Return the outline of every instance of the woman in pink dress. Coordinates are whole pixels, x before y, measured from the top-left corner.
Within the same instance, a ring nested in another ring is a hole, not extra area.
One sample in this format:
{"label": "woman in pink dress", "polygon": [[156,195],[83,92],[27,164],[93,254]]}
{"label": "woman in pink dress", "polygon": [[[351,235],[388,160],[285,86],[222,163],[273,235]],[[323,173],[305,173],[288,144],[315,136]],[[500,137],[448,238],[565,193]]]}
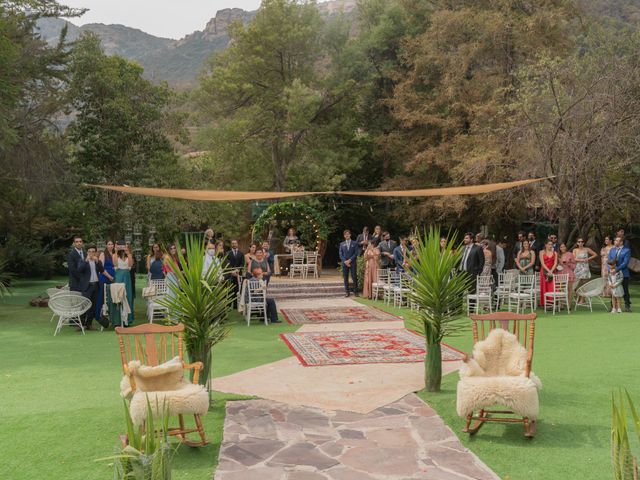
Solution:
{"label": "woman in pink dress", "polygon": [[371,242],[369,242],[364,253],[365,268],[363,292],[363,296],[366,298],[372,298],[372,284],[377,281],[377,274],[380,257],[380,250]]}
{"label": "woman in pink dress", "polygon": [[541,276],[540,281],[540,298],[539,305],[544,307],[544,300],[545,302],[544,294],[547,292],[553,292],[554,288],[553,276],[556,270],[558,263],[558,256],[553,247],[553,243],[550,241],[546,241],[545,248],[539,255],[541,268],[540,273]]}
{"label": "woman in pink dress", "polygon": [[559,264],[557,268],[559,274],[568,274],[568,291],[569,305],[572,301],[573,291],[573,287],[575,280],[575,275],[574,271],[576,266],[576,261],[574,256],[572,252],[569,251],[565,242],[561,243],[559,248],[560,252],[559,260]]}

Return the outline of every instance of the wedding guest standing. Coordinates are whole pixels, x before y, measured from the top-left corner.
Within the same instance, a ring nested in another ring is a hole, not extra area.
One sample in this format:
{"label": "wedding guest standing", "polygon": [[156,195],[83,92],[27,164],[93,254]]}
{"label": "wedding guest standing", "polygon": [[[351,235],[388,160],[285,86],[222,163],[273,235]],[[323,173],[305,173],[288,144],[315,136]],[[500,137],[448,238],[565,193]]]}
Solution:
{"label": "wedding guest standing", "polygon": [[164,263],[164,255],[159,244],[156,243],[152,245],[149,255],[146,257],[147,271],[149,276],[149,280],[165,280]]}
{"label": "wedding guest standing", "polygon": [[573,253],[569,251],[565,242],[559,244],[559,264],[557,268],[558,272],[562,274],[568,274],[568,288],[569,304],[573,303],[572,302],[574,288],[573,287],[576,279],[575,270],[577,264]]}
{"label": "wedding guest standing", "polygon": [[207,248],[210,243],[215,245],[214,233],[213,229],[209,228],[205,230],[204,237],[204,243],[205,249]]}
{"label": "wedding guest standing", "polygon": [[614,248],[611,249],[609,257],[610,264],[611,266],[611,260],[616,260],[616,270],[623,273],[623,278],[622,284],[623,290],[623,295],[625,306],[625,312],[631,312],[631,303],[629,289],[629,283],[630,275],[629,268],[629,263],[631,256],[630,248],[625,246],[625,238],[617,235],[614,242]]}
{"label": "wedding guest standing", "polygon": [[363,291],[363,296],[370,299],[372,296],[372,284],[377,281],[378,266],[380,259],[380,250],[375,246],[373,242],[370,242],[367,247],[364,254],[365,268]]}
{"label": "wedding guest standing", "polygon": [[[122,242],[116,243],[116,252],[113,257],[113,261],[115,268],[115,283],[124,283],[125,287],[125,292],[129,306],[130,312],[127,317],[122,323],[128,326],[132,325],[134,321],[134,299],[132,287],[130,270],[134,264],[133,255],[129,247]],[[109,316],[113,325],[116,326],[121,326],[121,310],[117,305],[112,303],[110,306]]]}
{"label": "wedding guest standing", "polygon": [[345,291],[346,298],[350,295],[349,288],[349,274],[351,274],[354,286],[353,291],[355,296],[358,296],[357,260],[357,245],[355,241],[351,240],[351,234],[350,230],[345,230],[343,233],[345,241],[340,244],[339,249],[339,256],[342,263],[342,268]]}
{"label": "wedding guest standing", "polygon": [[475,289],[475,278],[480,275],[485,264],[485,259],[484,252],[482,248],[474,244],[474,233],[466,233],[463,239],[463,253],[460,265],[460,270],[464,271],[473,277],[474,281],[472,288]]}
{"label": "wedding guest standing", "polygon": [[379,244],[382,240],[382,230],[380,225],[376,225],[374,228],[374,232],[371,236],[371,238],[370,242],[374,244],[374,246],[378,246]]}
{"label": "wedding guest standing", "polygon": [[111,240],[107,240],[105,251],[100,252],[99,259],[105,269],[99,276],[99,285],[98,294],[95,311],[95,318],[100,321],[102,317],[102,311],[104,303],[104,293],[105,285],[109,285],[113,282],[115,275],[115,269],[113,261],[113,256],[115,252],[115,243]]}
{"label": "wedding guest standing", "polygon": [[289,228],[288,232],[284,239],[283,244],[285,251],[290,255],[293,251],[294,247],[300,243],[299,239],[294,228]]}
{"label": "wedding guest standing", "polygon": [[227,255],[226,262],[230,270],[227,275],[227,280],[231,283],[233,291],[233,305],[235,309],[237,306],[237,300],[240,284],[241,270],[245,264],[245,255],[238,249],[238,240],[231,240],[231,248]]}
{"label": "wedding guest standing", "polygon": [[607,279],[607,285],[611,291],[612,307],[611,313],[621,313],[621,300],[624,296],[624,289],[622,285],[624,279],[624,275],[621,271],[616,269],[616,261],[614,258],[609,264],[610,272]]}
{"label": "wedding guest standing", "polygon": [[175,244],[170,244],[167,253],[164,257],[163,266],[163,270],[165,277],[165,281],[167,289],[167,295],[171,298],[175,298],[175,291],[179,286],[179,280],[174,269],[176,266],[178,271],[182,271],[183,269],[179,256],[177,252],[177,248]]}
{"label": "wedding guest standing", "polygon": [[270,246],[269,241],[264,241],[262,244],[262,248],[264,252],[264,254],[269,266],[269,272],[272,273],[274,268],[274,254],[269,247]]}
{"label": "wedding guest standing", "polygon": [[603,296],[609,297],[611,293],[607,282],[609,271],[609,264],[608,266],[610,252],[613,247],[613,243],[610,236],[608,235],[604,237],[604,244],[600,251],[601,261],[601,276],[605,281],[605,287],[603,292]]}
{"label": "wedding guest standing", "polygon": [[396,243],[390,239],[390,234],[386,230],[382,235],[382,240],[378,246],[381,253],[381,268],[386,269],[394,267],[393,253],[396,247]]}
{"label": "wedding guest standing", "polygon": [[482,270],[480,276],[492,276],[492,267],[494,262],[495,256],[494,252],[492,250],[492,245],[490,241],[486,239],[480,241],[481,248],[483,249],[484,262]]}
{"label": "wedding guest standing", "polygon": [[257,247],[256,243],[251,243],[253,244],[250,244],[249,250],[244,256],[245,263],[244,266],[245,272],[247,277],[251,277],[251,271],[250,265],[253,260],[255,260],[255,255]]}
{"label": "wedding guest standing", "polygon": [[398,273],[405,272],[408,267],[408,260],[407,237],[402,235],[399,239],[399,245],[394,249],[393,254],[393,259],[396,266],[396,270]]}
{"label": "wedding guest standing", "polygon": [[73,245],[66,258],[69,277],[68,281],[70,290],[73,291],[81,292],[80,286],[81,276],[79,269],[79,264],[85,260],[85,253],[83,249],[83,239],[79,236],[73,236]]}
{"label": "wedding guest standing", "polygon": [[540,306],[544,306],[545,299],[544,295],[545,293],[554,291],[554,276],[558,263],[558,254],[553,249],[553,244],[550,240],[545,245],[545,249],[540,252],[539,257],[539,261],[541,266],[540,271]]}
{"label": "wedding guest standing", "polygon": [[361,234],[359,234],[356,240],[358,251],[358,256],[362,256],[370,240],[369,228],[365,225]]}
{"label": "wedding guest standing", "polygon": [[81,281],[80,285],[82,289],[82,296],[91,300],[91,308],[83,315],[82,322],[85,329],[92,330],[92,323],[95,318],[101,324],[101,315],[96,316],[96,309],[99,287],[99,275],[105,271],[102,263],[99,259],[95,245],[90,245],[87,249],[87,255],[83,262],[79,263],[79,268],[81,275]]}
{"label": "wedding guest standing", "polygon": [[[581,238],[577,238],[577,247],[572,251],[576,261],[575,274],[576,283],[574,287],[578,288],[588,280],[591,276],[589,265],[589,262],[597,258],[598,256],[594,251],[584,245],[584,240]],[[583,299],[578,297],[578,303],[582,303]]]}
{"label": "wedding guest standing", "polygon": [[535,260],[535,253],[530,249],[530,245],[528,239],[524,239],[520,250],[516,258],[516,266],[522,275],[530,275],[534,274]]}

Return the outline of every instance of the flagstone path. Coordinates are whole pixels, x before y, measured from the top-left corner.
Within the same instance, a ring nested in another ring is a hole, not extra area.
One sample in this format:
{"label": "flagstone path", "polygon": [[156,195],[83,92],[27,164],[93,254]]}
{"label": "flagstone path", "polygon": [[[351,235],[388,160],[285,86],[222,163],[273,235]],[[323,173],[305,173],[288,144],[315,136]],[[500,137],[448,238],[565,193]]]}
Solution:
{"label": "flagstone path", "polygon": [[468,480],[495,480],[499,478],[471,452],[464,448],[452,431],[431,408],[414,395],[410,394],[396,402],[366,414],[294,406],[265,400],[228,401],[224,430],[224,439],[214,480]]}
{"label": "flagstone path", "polygon": [[[260,400],[235,401],[227,403],[223,438],[215,480],[500,480],[497,476],[471,452],[463,446],[453,432],[432,409],[412,393],[424,387],[423,364],[388,364],[303,367],[295,356],[213,380],[213,390],[259,396]],[[304,301],[278,303],[279,308],[320,308],[330,306],[361,306],[350,299],[312,299]],[[298,331],[361,330],[381,327],[377,321],[326,325],[304,325]],[[457,370],[462,362],[443,362],[443,375]],[[384,323],[385,328],[404,328],[402,321]]]}

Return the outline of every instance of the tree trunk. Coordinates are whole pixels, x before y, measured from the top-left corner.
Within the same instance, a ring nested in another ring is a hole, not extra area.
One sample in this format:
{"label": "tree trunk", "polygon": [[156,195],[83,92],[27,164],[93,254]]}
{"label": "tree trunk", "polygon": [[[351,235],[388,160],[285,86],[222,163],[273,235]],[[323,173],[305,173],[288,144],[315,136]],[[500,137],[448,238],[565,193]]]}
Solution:
{"label": "tree trunk", "polygon": [[434,344],[427,344],[427,353],[425,357],[425,387],[428,392],[439,392],[441,387],[442,371],[442,361],[441,346],[439,342]]}
{"label": "tree trunk", "polygon": [[567,212],[561,209],[558,221],[558,238],[559,242],[568,242],[570,234],[569,229],[569,218]]}
{"label": "tree trunk", "polygon": [[271,144],[271,152],[272,162],[274,169],[275,179],[275,183],[274,187],[275,191],[285,191],[286,187],[286,162],[281,151],[278,140],[273,140]]}

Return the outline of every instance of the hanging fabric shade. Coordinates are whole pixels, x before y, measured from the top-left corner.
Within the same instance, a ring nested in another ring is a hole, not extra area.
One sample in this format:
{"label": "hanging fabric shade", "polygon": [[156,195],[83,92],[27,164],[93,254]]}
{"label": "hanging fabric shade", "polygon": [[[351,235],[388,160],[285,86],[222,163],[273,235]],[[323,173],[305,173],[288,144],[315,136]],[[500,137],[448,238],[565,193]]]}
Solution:
{"label": "hanging fabric shade", "polygon": [[167,189],[144,187],[117,186],[88,184],[87,186],[97,188],[131,194],[178,199],[204,201],[232,201],[278,199],[316,195],[337,195],[383,197],[419,197],[465,195],[484,194],[518,187],[541,181],[551,177],[547,177],[509,182],[479,185],[409,190],[397,190],[381,191],[297,192],[241,191],[208,190]]}

